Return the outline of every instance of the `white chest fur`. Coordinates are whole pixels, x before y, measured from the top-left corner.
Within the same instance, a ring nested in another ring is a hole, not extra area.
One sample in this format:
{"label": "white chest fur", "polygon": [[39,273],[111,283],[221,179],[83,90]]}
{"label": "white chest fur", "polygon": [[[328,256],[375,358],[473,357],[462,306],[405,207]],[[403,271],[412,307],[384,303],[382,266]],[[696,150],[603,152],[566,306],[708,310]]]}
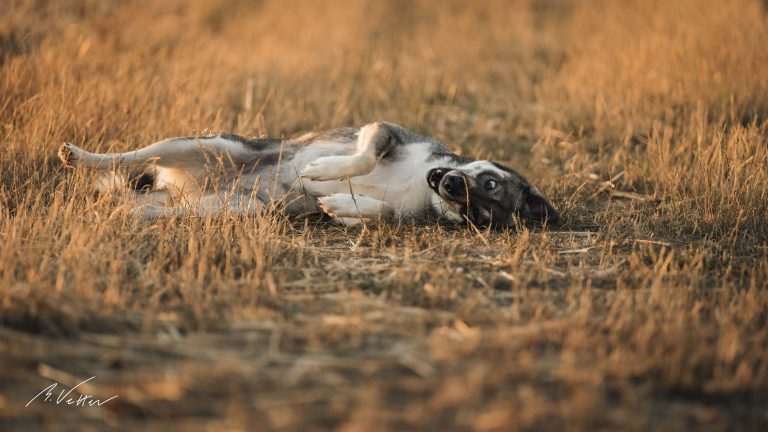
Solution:
{"label": "white chest fur", "polygon": [[439,165],[440,161],[429,161],[431,154],[429,143],[412,143],[398,149],[397,154],[379,162],[374,169],[366,174],[342,180],[315,181],[304,178],[302,184],[306,192],[317,197],[344,193],[362,195],[378,200],[387,202],[392,208],[397,216],[415,216],[422,213],[431,206],[434,193],[429,187],[426,180],[427,173],[430,169]]}

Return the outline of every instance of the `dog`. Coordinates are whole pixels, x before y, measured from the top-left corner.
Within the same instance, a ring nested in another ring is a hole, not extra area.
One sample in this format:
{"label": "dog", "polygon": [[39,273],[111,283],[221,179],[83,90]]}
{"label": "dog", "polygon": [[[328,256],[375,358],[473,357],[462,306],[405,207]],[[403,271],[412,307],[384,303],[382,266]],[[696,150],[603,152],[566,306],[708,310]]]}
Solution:
{"label": "dog", "polygon": [[99,191],[123,188],[132,190],[137,201],[132,213],[145,218],[176,217],[188,214],[214,214],[227,209],[234,213],[252,214],[275,202],[288,215],[323,212],[344,225],[354,225],[373,220],[423,220],[468,223],[480,228],[500,229],[514,224],[517,216],[552,224],[558,221],[559,214],[545,196],[518,173],[498,163],[461,157],[453,153],[439,140],[418,134],[393,123],[377,122],[358,128],[342,128],[321,132],[312,132],[294,139],[284,140],[267,138],[249,139],[234,134],[166,139],[138,150],[122,153],[90,153],[67,142],[57,154],[66,166],[90,168],[102,172],[96,181]]}

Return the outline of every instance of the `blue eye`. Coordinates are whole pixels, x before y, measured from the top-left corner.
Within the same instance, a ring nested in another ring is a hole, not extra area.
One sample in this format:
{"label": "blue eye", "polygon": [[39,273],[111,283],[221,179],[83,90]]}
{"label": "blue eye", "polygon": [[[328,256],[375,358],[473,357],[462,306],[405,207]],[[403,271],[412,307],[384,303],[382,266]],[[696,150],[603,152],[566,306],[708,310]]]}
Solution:
{"label": "blue eye", "polygon": [[486,189],[491,190],[495,189],[497,187],[497,183],[496,180],[490,179],[485,183],[485,185]]}

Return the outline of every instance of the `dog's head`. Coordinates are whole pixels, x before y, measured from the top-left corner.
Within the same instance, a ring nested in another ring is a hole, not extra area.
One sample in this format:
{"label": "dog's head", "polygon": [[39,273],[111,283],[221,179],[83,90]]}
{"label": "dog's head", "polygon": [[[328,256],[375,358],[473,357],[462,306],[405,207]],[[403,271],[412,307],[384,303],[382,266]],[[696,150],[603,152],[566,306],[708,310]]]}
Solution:
{"label": "dog's head", "polygon": [[518,215],[541,222],[556,223],[560,216],[547,199],[521,176],[511,169],[489,161],[482,160],[472,162],[457,168],[433,168],[427,174],[426,181],[439,198],[441,210],[451,219],[460,220],[465,219],[479,227],[502,228],[511,224],[513,220],[513,215]]}

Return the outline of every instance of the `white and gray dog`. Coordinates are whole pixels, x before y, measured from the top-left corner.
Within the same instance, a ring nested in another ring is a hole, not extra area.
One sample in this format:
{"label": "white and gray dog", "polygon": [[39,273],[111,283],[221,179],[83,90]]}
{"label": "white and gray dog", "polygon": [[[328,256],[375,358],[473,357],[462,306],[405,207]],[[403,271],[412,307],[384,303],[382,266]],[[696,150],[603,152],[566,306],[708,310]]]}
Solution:
{"label": "white and gray dog", "polygon": [[135,192],[134,213],[144,217],[165,217],[189,214],[209,214],[228,209],[232,212],[252,214],[268,204],[277,203],[288,215],[322,211],[341,223],[355,225],[367,220],[444,220],[471,223],[478,227],[502,228],[512,223],[515,215],[551,223],[559,220],[559,215],[544,196],[515,171],[496,163],[459,157],[437,139],[422,136],[395,124],[378,122],[359,128],[345,128],[307,134],[295,139],[249,139],[229,134],[206,137],[187,137],[168,139],[131,152],[98,154],[85,151],[71,144],[64,144],[59,151],[59,157],[67,166],[88,168],[104,171],[97,181],[98,189],[127,188]]}

